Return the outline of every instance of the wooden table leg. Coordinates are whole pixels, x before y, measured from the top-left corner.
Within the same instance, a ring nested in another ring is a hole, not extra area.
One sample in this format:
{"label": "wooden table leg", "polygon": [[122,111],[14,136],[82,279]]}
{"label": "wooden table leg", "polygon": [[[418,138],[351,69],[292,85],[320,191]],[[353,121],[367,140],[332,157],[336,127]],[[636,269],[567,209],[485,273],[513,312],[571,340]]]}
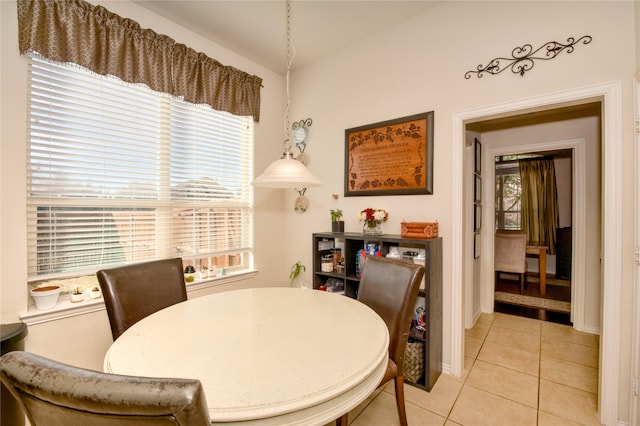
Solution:
{"label": "wooden table leg", "polygon": [[545,296],[546,292],[546,248],[541,248],[539,254],[539,271],[540,293],[541,296]]}

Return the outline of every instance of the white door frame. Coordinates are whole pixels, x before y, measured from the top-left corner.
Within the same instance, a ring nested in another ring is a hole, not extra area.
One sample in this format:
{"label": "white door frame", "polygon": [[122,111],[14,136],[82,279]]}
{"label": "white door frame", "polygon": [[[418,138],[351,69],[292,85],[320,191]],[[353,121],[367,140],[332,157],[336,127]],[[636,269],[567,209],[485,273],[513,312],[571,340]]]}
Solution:
{"label": "white door frame", "polygon": [[[583,331],[594,332],[585,328],[585,296],[586,292],[585,279],[586,252],[585,248],[586,232],[586,157],[585,138],[537,143],[528,145],[507,146],[496,148],[488,147],[482,167],[487,171],[487,182],[495,182],[495,157],[500,155],[517,154],[565,149],[573,149],[572,162],[572,257],[571,318],[575,329]],[[494,283],[493,256],[494,250],[493,227],[489,226],[483,228],[483,244],[482,251],[485,255],[483,260],[482,275],[481,304],[483,312],[492,312],[494,305]],[[491,218],[495,209],[495,185],[485,184],[483,198],[483,216]]]}
{"label": "white door frame", "polygon": [[632,388],[630,400],[630,425],[640,424],[640,391],[638,382],[640,374],[640,75],[636,74],[634,81],[634,116],[635,120],[634,131],[635,155],[635,185],[636,189],[635,208],[635,273],[633,299],[632,351]]}
{"label": "white door frame", "polygon": [[621,81],[615,81],[548,94],[500,104],[472,109],[453,114],[452,121],[452,223],[451,242],[452,246],[451,267],[452,272],[450,317],[451,331],[451,360],[450,371],[453,376],[462,376],[464,362],[464,314],[463,271],[465,263],[473,260],[464,257],[464,222],[463,218],[464,172],[464,156],[466,123],[535,110],[548,109],[550,105],[559,106],[598,101],[602,101],[602,202],[608,209],[603,209],[602,226],[603,280],[601,330],[600,342],[599,399],[600,422],[611,426],[617,423],[619,370],[621,284],[622,266],[621,246],[622,198],[620,190],[622,181],[622,104]]}

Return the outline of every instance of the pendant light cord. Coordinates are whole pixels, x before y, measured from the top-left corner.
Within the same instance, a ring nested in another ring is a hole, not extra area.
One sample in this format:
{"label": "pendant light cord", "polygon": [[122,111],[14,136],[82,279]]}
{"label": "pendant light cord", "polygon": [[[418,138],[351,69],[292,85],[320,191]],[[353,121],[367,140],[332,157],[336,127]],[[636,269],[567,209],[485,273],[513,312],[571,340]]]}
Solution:
{"label": "pendant light cord", "polygon": [[289,118],[290,104],[290,72],[291,64],[295,55],[295,48],[292,41],[291,32],[291,0],[286,1],[287,14],[286,19],[287,19],[286,26],[287,52],[286,86],[286,104],[284,122],[285,142],[284,140],[285,151],[289,151],[292,145],[290,142],[290,122]]}

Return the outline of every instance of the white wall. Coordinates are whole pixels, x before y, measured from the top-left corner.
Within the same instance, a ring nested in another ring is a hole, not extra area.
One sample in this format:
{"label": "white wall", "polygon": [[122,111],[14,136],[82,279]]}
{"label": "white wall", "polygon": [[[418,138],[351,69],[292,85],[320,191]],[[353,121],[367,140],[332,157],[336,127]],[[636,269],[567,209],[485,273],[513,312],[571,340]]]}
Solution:
{"label": "white wall", "polygon": [[[28,296],[26,289],[26,157],[27,59],[18,55],[16,1],[0,1],[2,61],[0,71],[1,94],[0,197],[0,263],[1,318],[2,324],[16,322],[27,309]],[[151,28],[212,57],[223,63],[263,78],[261,120],[255,127],[255,169],[259,174],[274,159],[279,157],[283,138],[282,115],[284,110],[283,95],[284,86],[282,77],[254,63],[128,1],[101,1],[102,5],[112,12],[137,21],[144,28]],[[96,312],[29,326],[25,344],[27,350],[73,364],[101,370],[103,357],[112,340],[106,311]],[[282,212],[283,194],[278,191],[255,189],[255,229],[255,264],[258,271],[256,278],[189,293],[189,297],[195,297],[206,293],[250,286],[288,285],[288,276],[290,264],[286,263],[281,249],[274,250],[274,245],[283,244],[282,235],[285,221]]]}
{"label": "white wall", "polygon": [[[286,210],[288,253],[298,253],[307,264],[311,261],[310,248],[311,232],[329,230],[329,209],[342,208],[345,213],[346,231],[359,231],[356,213],[366,207],[384,208],[390,212],[390,219],[384,226],[385,232],[399,233],[401,220],[438,221],[443,243],[444,306],[443,359],[445,367],[451,363],[451,313],[452,206],[451,147],[453,114],[462,111],[605,82],[621,80],[623,89],[623,176],[634,176],[631,79],[635,69],[634,32],[634,6],[632,2],[597,2],[445,2],[397,26],[363,40],[314,64],[295,71],[292,77],[292,118],[313,117],[313,132],[307,150],[312,159],[311,170],[324,181],[324,186],[307,191],[311,207],[305,214],[295,214],[290,207]],[[344,129],[431,110],[435,111],[434,195],[341,198],[336,201],[331,198],[332,193],[343,194]],[[464,80],[464,73],[499,56],[509,55],[513,48],[529,43],[536,47],[553,40],[561,42],[571,36],[576,37],[588,35],[594,37],[590,45],[578,45],[571,54],[563,53],[553,60],[539,62],[523,77],[509,72]],[[628,395],[630,307],[622,306],[620,393]],[[632,234],[623,236],[623,300],[630,300],[633,244]],[[625,181],[621,189],[623,196],[623,227],[633,227],[633,182]],[[622,420],[627,416],[628,408],[621,397],[619,410]],[[291,205],[296,194],[292,192],[288,195]]]}

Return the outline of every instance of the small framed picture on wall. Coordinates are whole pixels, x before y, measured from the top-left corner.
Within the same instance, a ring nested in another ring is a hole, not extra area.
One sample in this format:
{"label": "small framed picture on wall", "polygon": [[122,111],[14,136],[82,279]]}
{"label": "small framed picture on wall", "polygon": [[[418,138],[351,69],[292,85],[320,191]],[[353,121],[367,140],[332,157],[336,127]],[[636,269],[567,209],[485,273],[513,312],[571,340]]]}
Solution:
{"label": "small framed picture on wall", "polygon": [[474,232],[478,232],[481,230],[482,220],[482,209],[480,204],[475,204],[474,207]]}
{"label": "small framed picture on wall", "polygon": [[481,145],[480,141],[476,138],[474,140],[474,159],[475,173],[477,174],[481,174]]}

